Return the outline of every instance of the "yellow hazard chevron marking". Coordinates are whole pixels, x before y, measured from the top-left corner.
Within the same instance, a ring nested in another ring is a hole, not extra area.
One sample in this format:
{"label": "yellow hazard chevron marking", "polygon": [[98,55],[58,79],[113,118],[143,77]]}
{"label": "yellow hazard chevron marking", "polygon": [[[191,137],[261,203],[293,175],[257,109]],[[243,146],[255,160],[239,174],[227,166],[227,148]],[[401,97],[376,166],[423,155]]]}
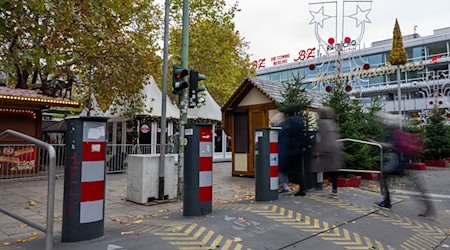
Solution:
{"label": "yellow hazard chevron marking", "polygon": [[230,239],[226,239],[221,235],[215,233],[214,231],[208,230],[206,228],[195,223],[194,223],[183,226],[179,226],[171,229],[161,229],[153,233],[154,235],[159,236],[162,240],[166,240],[170,244],[179,248],[183,250],[217,249],[228,250],[234,249],[235,250],[243,250],[241,249],[252,250],[249,248],[245,248],[241,243],[236,243]]}
{"label": "yellow hazard chevron marking", "polygon": [[[331,204],[338,207],[364,214],[369,214],[368,216],[402,227],[423,235],[422,238],[430,240],[431,245],[435,245],[439,243],[446,235],[445,231],[435,226],[430,225],[427,223],[411,219],[410,218],[393,213],[387,213],[379,209],[372,209],[364,208],[346,201],[333,199],[327,197],[322,195],[311,195],[306,197],[308,198],[328,204]],[[405,242],[405,243],[417,242],[414,237]],[[412,244],[414,247],[414,243]]]}
{"label": "yellow hazard chevron marking", "polygon": [[319,237],[325,240],[329,241],[346,249],[370,249],[374,247],[379,250],[390,249],[395,249],[390,246],[384,245],[378,241],[373,242],[369,238],[364,236],[362,240],[359,234],[350,232],[346,229],[342,229],[333,225],[332,227],[326,222],[322,222],[315,218],[274,205],[270,205],[272,206],[264,210],[265,209],[254,209],[249,211],[274,220],[281,223],[298,229],[302,231],[315,233]]}

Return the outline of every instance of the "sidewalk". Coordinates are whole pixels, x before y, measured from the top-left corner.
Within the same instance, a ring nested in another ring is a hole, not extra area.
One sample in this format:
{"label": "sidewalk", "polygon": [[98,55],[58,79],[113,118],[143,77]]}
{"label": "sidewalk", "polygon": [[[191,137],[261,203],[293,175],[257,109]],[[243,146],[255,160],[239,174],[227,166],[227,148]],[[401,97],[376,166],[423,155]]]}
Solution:
{"label": "sidewalk", "polygon": [[[105,228],[112,227],[128,222],[138,222],[143,218],[148,218],[177,211],[181,211],[182,206],[182,202],[174,202],[166,203],[150,206],[145,206],[132,202],[126,201],[127,183],[127,174],[108,174],[106,180],[106,189]],[[10,209],[27,218],[45,225],[46,208],[47,180],[31,180],[29,181],[14,181],[0,182],[0,206]],[[231,163],[227,162],[225,163],[214,163],[213,167],[214,171],[213,176],[213,195],[214,205],[224,204],[254,197],[254,179],[242,177],[231,177]],[[11,242],[33,240],[37,238],[45,237],[44,233],[12,218],[0,212],[0,241]],[[54,234],[56,236],[61,235],[64,180],[59,178],[56,183]]]}

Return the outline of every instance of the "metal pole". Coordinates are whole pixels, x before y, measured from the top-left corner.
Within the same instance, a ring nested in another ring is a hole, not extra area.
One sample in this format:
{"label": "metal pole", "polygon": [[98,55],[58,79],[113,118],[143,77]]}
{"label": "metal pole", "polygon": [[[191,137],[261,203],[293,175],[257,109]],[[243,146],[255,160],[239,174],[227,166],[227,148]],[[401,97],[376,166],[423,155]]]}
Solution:
{"label": "metal pole", "polygon": [[[180,104],[181,108],[180,112],[180,120],[179,143],[178,162],[179,166],[178,177],[178,199],[181,200],[183,199],[184,179],[184,148],[185,132],[184,130],[187,123],[187,107],[188,93],[187,89],[183,89],[180,98]],[[182,28],[182,38],[181,61],[181,67],[184,69],[188,69],[188,58],[189,36],[189,0],[183,0],[183,5]],[[187,81],[187,77],[185,77],[184,81]]]}
{"label": "metal pole", "polygon": [[54,211],[55,189],[56,180],[55,182],[56,176],[56,152],[53,146],[49,145],[47,148],[49,156],[49,168],[48,179],[47,202],[47,207],[46,230],[46,250],[52,250],[53,246],[53,233]]}
{"label": "metal pole", "polygon": [[166,123],[167,89],[167,83],[168,61],[168,50],[169,28],[169,20],[170,4],[170,0],[165,0],[165,18],[164,41],[163,68],[162,94],[161,122],[160,143],[159,181],[159,199],[163,199],[164,195],[164,187],[165,165],[165,161],[166,133],[166,129],[167,125]]}
{"label": "metal pole", "polygon": [[400,74],[400,67],[401,66],[397,65],[397,88],[398,102],[399,122],[399,129],[402,130],[402,119],[401,102],[401,92],[400,81],[401,83]]}

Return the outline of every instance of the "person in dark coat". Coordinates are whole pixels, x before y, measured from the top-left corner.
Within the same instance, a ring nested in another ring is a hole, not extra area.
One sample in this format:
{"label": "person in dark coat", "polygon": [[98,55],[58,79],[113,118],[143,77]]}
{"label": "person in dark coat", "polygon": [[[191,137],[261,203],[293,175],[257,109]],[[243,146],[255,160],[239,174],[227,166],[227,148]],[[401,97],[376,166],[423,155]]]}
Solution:
{"label": "person in dark coat", "polygon": [[342,143],[337,141],[340,137],[339,129],[335,121],[335,111],[331,108],[327,107],[319,108],[319,130],[317,138],[317,143],[312,168],[312,172],[327,172],[331,179],[332,185],[332,193],[337,195],[337,184],[338,172],[342,165]]}
{"label": "person in dark coat", "polygon": [[[279,168],[280,180],[281,184],[280,193],[290,193],[288,185],[288,178],[289,174],[298,174],[301,167],[301,155],[302,143],[304,142],[303,133],[304,125],[303,118],[297,115],[293,115],[287,117],[284,121],[279,124],[281,128],[278,138],[279,142]],[[296,177],[296,181],[302,188],[301,178]]]}

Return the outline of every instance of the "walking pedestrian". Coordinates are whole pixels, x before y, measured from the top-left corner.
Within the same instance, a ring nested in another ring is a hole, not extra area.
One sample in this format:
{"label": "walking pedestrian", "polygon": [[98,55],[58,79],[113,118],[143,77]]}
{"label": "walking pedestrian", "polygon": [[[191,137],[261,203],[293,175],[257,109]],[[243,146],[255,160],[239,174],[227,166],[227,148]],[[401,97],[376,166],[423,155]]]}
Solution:
{"label": "walking pedestrian", "polygon": [[298,184],[300,184],[300,191],[304,185],[303,185],[301,177],[298,177],[298,173],[301,172],[301,151],[303,140],[303,131],[304,125],[302,117],[292,114],[286,114],[286,118],[280,125],[281,129],[279,133],[279,173],[281,185],[280,189],[280,193],[285,194],[292,193],[288,185],[289,181],[289,175],[293,174],[297,176],[295,179]]}
{"label": "walking pedestrian", "polygon": [[383,167],[380,181],[383,200],[375,203],[376,206],[385,209],[390,210],[392,206],[389,192],[388,181],[391,177],[403,175],[413,181],[417,189],[421,194],[423,198],[422,201],[426,211],[418,215],[426,217],[433,216],[435,212],[434,207],[430,201],[425,196],[425,187],[420,179],[414,176],[413,170],[406,170],[406,166],[409,162],[409,158],[413,153],[405,151],[404,145],[410,148],[420,147],[422,145],[415,145],[419,142],[409,141],[406,142],[408,136],[413,136],[412,134],[404,133],[398,129],[398,116],[378,111],[375,115],[378,120],[384,125],[386,134],[383,142],[379,142],[388,156],[388,161],[385,167]]}
{"label": "walking pedestrian", "polygon": [[342,143],[337,141],[340,137],[339,129],[335,121],[335,110],[329,107],[323,107],[319,109],[319,130],[317,134],[317,140],[312,167],[312,172],[323,172],[327,173],[331,180],[332,184],[332,194],[337,198],[337,186],[338,172],[342,165]]}

